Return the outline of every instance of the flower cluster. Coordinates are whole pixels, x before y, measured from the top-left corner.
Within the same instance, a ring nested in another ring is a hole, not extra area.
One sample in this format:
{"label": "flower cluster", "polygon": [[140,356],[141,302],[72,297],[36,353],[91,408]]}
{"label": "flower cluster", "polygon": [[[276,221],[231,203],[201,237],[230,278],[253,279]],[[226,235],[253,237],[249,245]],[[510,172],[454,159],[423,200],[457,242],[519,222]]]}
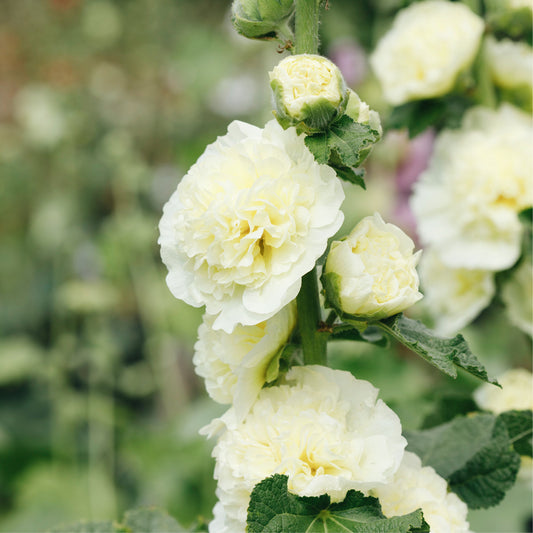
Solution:
{"label": "flower cluster", "polygon": [[421,274],[428,306],[436,311],[437,325],[443,333],[453,333],[468,323],[488,304],[494,293],[493,273],[513,266],[520,256],[522,228],[518,215],[523,210],[533,205],[533,183],[531,179],[533,125],[531,117],[507,103],[496,110],[480,107],[472,108],[465,114],[462,126],[459,130],[444,130],[437,138],[434,152],[427,170],[422,173],[415,188],[411,203],[418,223],[418,231],[423,244],[431,250],[422,261]]}
{"label": "flower cluster", "polygon": [[[184,177],[165,206],[160,224],[161,256],[168,269],[167,283],[173,295],[192,305],[206,305],[193,360],[197,373],[204,378],[208,394],[217,402],[232,405],[225,414],[201,430],[205,434],[218,437],[214,450],[218,502],[209,529],[211,533],[245,532],[250,493],[259,482],[275,473],[288,476],[288,490],[299,496],[329,495],[333,502],[341,502],[352,488],[368,494],[389,486],[394,492],[407,445],[398,416],[379,398],[376,387],[345,372],[318,365],[294,366],[294,361],[285,356],[306,332],[299,322],[308,310],[295,302],[302,285],[302,277],[312,270],[344,219],[340,207],[345,195],[334,168],[318,162],[306,143],[306,135],[326,129],[346,113],[357,131],[381,132],[379,117],[352,91],[348,90],[337,67],[323,57],[304,54],[283,59],[271,74],[277,119],[260,128],[237,121],[229,124],[228,133],[210,144]],[[421,252],[414,253],[414,242],[396,226],[385,223],[379,214],[363,219],[345,240],[332,242],[325,269],[327,299],[340,303],[335,310],[372,322],[399,313],[421,298],[415,268]],[[466,523],[455,500],[440,502],[440,492],[432,500],[413,494],[409,501],[416,508],[426,505],[431,527],[448,508],[450,524]],[[386,512],[394,517],[396,510],[388,507]],[[371,145],[362,143],[361,150],[368,151]],[[384,506],[391,499],[384,491]]]}

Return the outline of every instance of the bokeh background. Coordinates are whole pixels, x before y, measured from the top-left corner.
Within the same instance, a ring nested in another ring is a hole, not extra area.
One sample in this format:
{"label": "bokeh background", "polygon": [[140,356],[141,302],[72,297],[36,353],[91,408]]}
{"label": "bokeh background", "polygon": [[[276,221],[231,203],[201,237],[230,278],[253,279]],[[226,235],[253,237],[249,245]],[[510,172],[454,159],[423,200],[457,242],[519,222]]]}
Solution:
{"label": "bokeh background", "polygon": [[[215,501],[211,444],[198,436],[198,429],[224,410],[206,397],[202,382],[193,374],[192,353],[201,312],[173,298],[165,286],[166,271],[159,258],[157,227],[162,207],[187,169],[233,118],[261,125],[272,117],[267,73],[280,59],[277,43],[250,42],[234,33],[229,18],[230,0],[0,0],[0,532],[39,531],[83,518],[97,520],[121,517],[125,509],[148,504],[165,508],[186,527],[209,518]],[[330,350],[331,364],[373,382],[407,428],[419,427],[441,396],[465,401],[477,383],[462,374],[456,383],[402,351],[339,343]],[[427,161],[434,134],[430,131],[410,143],[404,133],[392,132],[374,151],[367,165],[368,192],[347,185],[345,233],[361,218],[377,210],[415,237],[413,220],[405,203],[412,183]],[[322,25],[322,50],[341,67],[349,84],[386,119],[387,111],[365,57],[402,1],[398,0],[331,0]],[[525,335],[500,319],[498,306],[486,312],[466,333],[492,374],[514,365],[530,366],[530,343]],[[523,531],[530,516],[530,494],[520,482],[498,509],[470,513],[473,531]]]}

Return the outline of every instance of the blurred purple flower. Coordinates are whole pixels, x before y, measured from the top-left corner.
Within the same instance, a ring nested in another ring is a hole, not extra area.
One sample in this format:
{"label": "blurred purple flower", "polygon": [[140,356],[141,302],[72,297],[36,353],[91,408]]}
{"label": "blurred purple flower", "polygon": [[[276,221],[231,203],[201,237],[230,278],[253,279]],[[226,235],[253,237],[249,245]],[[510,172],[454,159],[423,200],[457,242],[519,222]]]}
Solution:
{"label": "blurred purple flower", "polygon": [[427,167],[433,151],[433,147],[435,139],[435,131],[430,128],[410,141],[404,157],[397,168],[395,182],[396,180],[397,198],[396,205],[394,209],[394,217],[398,225],[403,228],[412,236],[416,239],[416,220],[410,208],[408,201],[411,194],[413,184],[416,182],[419,176]]}
{"label": "blurred purple flower", "polygon": [[359,84],[365,79],[368,69],[366,57],[365,53],[361,46],[356,42],[352,40],[343,38],[333,42],[328,51],[328,56],[340,69],[345,79],[346,83],[350,86],[355,86]]}

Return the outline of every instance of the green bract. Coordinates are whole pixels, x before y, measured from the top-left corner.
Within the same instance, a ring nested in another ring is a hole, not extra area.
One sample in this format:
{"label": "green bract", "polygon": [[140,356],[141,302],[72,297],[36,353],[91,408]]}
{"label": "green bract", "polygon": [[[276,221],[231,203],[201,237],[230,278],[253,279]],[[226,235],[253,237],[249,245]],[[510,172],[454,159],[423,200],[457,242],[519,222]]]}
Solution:
{"label": "green bract", "polygon": [[269,74],[274,95],[275,114],[277,119],[284,128],[295,126],[301,131],[308,133],[323,131],[333,122],[343,115],[347,105],[349,94],[346,84],[338,67],[326,58],[318,55],[302,54],[284,58]]}
{"label": "green bract", "polygon": [[288,32],[288,22],[294,11],[294,0],[234,0],[232,7],[232,21],[237,31],[245,37],[256,39],[273,39],[281,34],[286,35]]}

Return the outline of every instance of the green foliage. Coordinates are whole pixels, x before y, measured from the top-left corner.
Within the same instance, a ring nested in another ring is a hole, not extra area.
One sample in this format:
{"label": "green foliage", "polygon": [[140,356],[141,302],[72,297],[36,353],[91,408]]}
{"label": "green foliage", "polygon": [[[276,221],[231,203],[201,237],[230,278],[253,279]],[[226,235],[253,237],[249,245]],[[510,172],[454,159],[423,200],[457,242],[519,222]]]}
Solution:
{"label": "green foliage", "polygon": [[488,377],[486,370],[471,351],[463,336],[459,334],[452,338],[439,337],[431,330],[418,321],[406,317],[399,314],[375,323],[400,342],[445,373],[453,377],[457,376],[457,367],[461,368],[476,377],[489,383],[498,384],[495,380]]}
{"label": "green foliage", "polygon": [[515,451],[521,455],[532,457],[533,453],[532,439],[533,433],[533,414],[531,410],[512,410],[501,413],[498,418],[503,421],[507,429],[510,439]]}
{"label": "green foliage", "polygon": [[339,533],[343,532],[366,533],[394,533],[429,532],[420,510],[400,517],[387,518],[382,514],[379,502],[376,498],[366,497],[360,492],[353,490],[348,491],[344,502],[331,504],[329,496],[325,495],[314,497],[300,497],[290,493],[287,488],[287,476],[277,474],[258,483],[252,492],[248,509],[247,528],[248,533],[299,533],[303,532],[314,533]]}
{"label": "green foliage", "polygon": [[443,128],[454,128],[459,127],[465,110],[472,105],[472,101],[465,97],[456,95],[450,95],[445,97],[437,99],[426,99],[409,102],[393,109],[385,124],[385,129],[400,129],[407,128],[410,138],[415,137],[430,127],[439,130]]}
{"label": "green foliage", "polygon": [[345,114],[339,120],[331,124],[326,131],[307,136],[304,142],[320,164],[328,164],[333,167],[341,178],[365,188],[361,172],[358,168],[368,155],[374,143],[379,140],[379,134],[368,125],[356,122]]}
{"label": "green foliage", "polygon": [[154,507],[147,507],[128,511],[127,510],[121,522],[101,521],[82,521],[72,524],[57,527],[50,530],[50,533],[183,533],[187,530],[182,527],[178,522],[164,511]]}
{"label": "green foliage", "polygon": [[426,430],[405,432],[408,443],[407,449],[417,454],[421,459],[423,464],[431,466],[443,477],[448,480],[450,488],[473,509],[490,507],[499,503],[514,483],[520,464],[520,457],[513,448],[509,433],[503,420],[490,414],[478,414],[467,417],[459,417],[449,422]]}

